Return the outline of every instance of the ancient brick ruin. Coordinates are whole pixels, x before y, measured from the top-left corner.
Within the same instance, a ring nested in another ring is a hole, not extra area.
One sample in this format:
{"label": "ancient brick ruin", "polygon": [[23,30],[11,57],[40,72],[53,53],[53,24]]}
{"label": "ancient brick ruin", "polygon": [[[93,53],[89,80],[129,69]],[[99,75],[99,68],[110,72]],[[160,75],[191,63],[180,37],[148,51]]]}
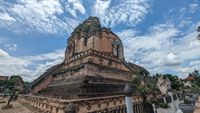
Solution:
{"label": "ancient brick ruin", "polygon": [[[126,108],[125,103],[124,96],[115,96],[101,97],[85,99],[70,100],[56,99],[48,98],[44,97],[32,96],[21,95],[18,101],[22,104],[26,105],[30,105],[36,108],[42,112],[43,113],[100,113],[98,112],[107,113],[126,113]],[[134,101],[134,109],[135,113],[144,113],[144,109],[142,103],[142,99],[140,96],[134,95],[133,94],[132,98]]]}
{"label": "ancient brick ruin", "polygon": [[[36,108],[42,112],[47,113],[126,113],[125,98],[123,90],[126,84],[132,87],[132,80],[142,72],[148,72],[143,68],[132,63],[126,62],[124,58],[123,47],[122,43],[119,37],[113,33],[110,29],[101,27],[98,17],[90,17],[77,27],[75,29],[72,33],[68,40],[67,48],[65,54],[65,58],[63,62],[54,66],[50,68],[42,75],[34,81],[31,85],[30,94],[24,95],[20,95],[18,100],[21,104],[29,106]],[[141,95],[137,94],[133,94],[129,96],[132,97],[133,105],[133,109],[134,113],[153,113],[153,109],[151,105],[146,104]],[[161,96],[158,100],[165,103],[169,103],[173,101],[170,97],[171,96],[163,97]],[[174,100],[177,100],[183,96],[177,94],[173,95]]]}
{"label": "ancient brick ruin", "polygon": [[49,69],[42,75],[32,83],[32,87],[31,94],[54,96],[55,97],[61,97],[66,99],[75,98],[84,98],[100,96],[117,95],[122,94],[124,87],[127,83],[131,85],[131,82],[138,72],[142,71],[140,70],[147,71],[141,67],[131,63],[127,63],[124,58],[123,46],[120,38],[109,29],[101,26],[98,17],[90,17],[75,28],[71,35],[68,39],[68,42],[65,54],[65,59],[62,63],[55,66]]}

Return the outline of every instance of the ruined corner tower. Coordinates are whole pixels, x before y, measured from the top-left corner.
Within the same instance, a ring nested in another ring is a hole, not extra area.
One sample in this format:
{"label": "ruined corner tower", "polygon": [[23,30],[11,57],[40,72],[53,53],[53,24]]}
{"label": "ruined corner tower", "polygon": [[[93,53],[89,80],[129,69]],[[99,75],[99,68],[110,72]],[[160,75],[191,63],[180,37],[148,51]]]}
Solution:
{"label": "ruined corner tower", "polygon": [[143,68],[138,66],[131,63],[126,63],[124,58],[123,47],[122,43],[118,36],[113,33],[110,29],[102,27],[97,17],[90,17],[75,28],[71,35],[68,39],[67,47],[65,53],[65,58],[63,63],[54,66],[49,69],[42,75],[32,83],[32,88],[31,92],[34,94],[44,95],[61,96],[67,98],[76,98],[100,96],[114,95],[121,94],[126,83],[131,84],[132,79],[135,75],[136,71],[143,69]]}

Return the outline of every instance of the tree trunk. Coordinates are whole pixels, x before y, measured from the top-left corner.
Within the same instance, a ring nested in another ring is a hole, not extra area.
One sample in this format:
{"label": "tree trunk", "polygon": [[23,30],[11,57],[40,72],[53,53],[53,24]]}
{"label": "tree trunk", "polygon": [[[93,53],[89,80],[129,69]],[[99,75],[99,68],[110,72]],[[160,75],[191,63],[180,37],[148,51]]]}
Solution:
{"label": "tree trunk", "polygon": [[12,101],[13,96],[11,96],[8,101],[7,106],[10,105],[11,99]]}
{"label": "tree trunk", "polygon": [[11,94],[10,92],[10,97],[8,101],[7,106],[11,104],[10,103],[13,98],[15,94]]}

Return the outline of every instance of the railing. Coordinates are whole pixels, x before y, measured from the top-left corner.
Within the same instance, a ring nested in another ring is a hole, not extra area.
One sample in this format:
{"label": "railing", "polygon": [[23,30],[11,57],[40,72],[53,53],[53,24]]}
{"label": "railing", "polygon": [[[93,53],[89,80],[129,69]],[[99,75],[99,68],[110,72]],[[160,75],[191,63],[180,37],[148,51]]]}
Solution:
{"label": "railing", "polygon": [[[172,98],[168,95],[164,95],[162,96],[161,96],[157,98],[159,104],[160,103],[168,103],[172,102]],[[173,96],[174,101],[178,99],[181,100],[183,97],[184,96],[180,93],[174,93]]]}

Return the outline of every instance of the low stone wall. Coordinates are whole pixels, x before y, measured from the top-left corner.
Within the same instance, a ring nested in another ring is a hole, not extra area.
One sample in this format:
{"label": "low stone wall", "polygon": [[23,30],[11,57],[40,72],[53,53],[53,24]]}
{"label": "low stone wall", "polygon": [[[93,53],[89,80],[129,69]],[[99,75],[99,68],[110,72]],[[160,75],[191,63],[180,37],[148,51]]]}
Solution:
{"label": "low stone wall", "polygon": [[21,95],[18,97],[18,101],[22,104],[30,105],[44,112],[59,113],[64,113],[65,106],[65,102],[63,100],[55,99],[48,98],[36,96]]}
{"label": "low stone wall", "polygon": [[157,113],[173,113],[178,112],[176,111],[180,109],[179,106],[180,100],[182,100],[183,96],[183,94],[179,93],[174,93],[172,97],[168,95],[159,99],[160,101],[159,102],[168,104],[169,107],[171,107],[166,109],[162,108],[158,108],[156,109]]}
{"label": "low stone wall", "polygon": [[[28,104],[42,111],[42,112],[55,113],[97,113],[101,112],[108,113],[114,112],[122,113],[126,113],[125,101],[124,96],[112,96],[95,98],[85,99],[69,100],[57,99],[44,97],[36,96],[24,95],[20,95],[18,101],[23,104]],[[134,104],[133,103],[135,113],[144,113],[142,102],[142,97],[141,97],[137,95],[133,95],[132,97]]]}

